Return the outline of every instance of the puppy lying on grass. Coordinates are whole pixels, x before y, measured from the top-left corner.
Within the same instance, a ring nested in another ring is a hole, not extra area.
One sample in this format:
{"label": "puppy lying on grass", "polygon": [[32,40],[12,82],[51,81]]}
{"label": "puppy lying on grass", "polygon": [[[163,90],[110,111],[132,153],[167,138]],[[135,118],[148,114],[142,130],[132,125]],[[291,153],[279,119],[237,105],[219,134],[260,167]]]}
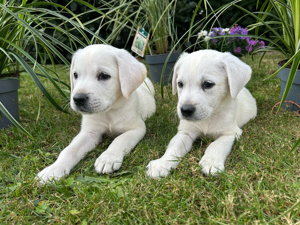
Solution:
{"label": "puppy lying on grass", "polygon": [[202,172],[206,175],[214,175],[225,170],[225,161],[230,152],[235,139],[240,137],[242,133],[241,127],[256,116],[257,112],[256,102],[248,90],[244,87],[250,79],[252,71],[250,67],[236,57],[228,53],[223,53],[213,50],[202,50],[189,54],[183,53],[175,66],[172,84],[174,94],[178,93],[178,100],[177,111],[180,121],[177,134],[171,140],[164,155],[159,159],[150,162],[147,167],[147,175],[153,178],[166,177],[172,168],[176,168],[179,163],[179,159],[183,157],[191,150],[192,144],[197,138],[203,136],[216,139],[209,145],[199,163],[202,167]]}
{"label": "puppy lying on grass", "polygon": [[71,170],[87,153],[93,149],[101,142],[103,134],[112,135],[116,137],[107,150],[102,153],[95,163],[95,168],[98,173],[111,173],[119,169],[122,165],[123,157],[131,151],[145,135],[146,131],[144,120],[155,112],[156,107],[154,97],[154,88],[151,82],[146,76],[147,72],[146,67],[125,50],[118,49],[107,45],[92,45],[80,50],[74,54],[70,70],[71,92],[71,108],[81,113],[82,117],[81,131],[65,149],[60,154],[57,160],[51,165],[37,174],[41,184],[52,179],[58,180],[63,176],[69,174]]}

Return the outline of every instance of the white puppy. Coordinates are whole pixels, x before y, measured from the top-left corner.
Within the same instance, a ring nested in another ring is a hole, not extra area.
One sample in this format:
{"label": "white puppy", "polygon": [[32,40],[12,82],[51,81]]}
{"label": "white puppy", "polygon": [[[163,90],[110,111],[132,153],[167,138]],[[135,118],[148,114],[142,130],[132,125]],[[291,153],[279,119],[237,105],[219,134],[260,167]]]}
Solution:
{"label": "white puppy", "polygon": [[236,57],[228,53],[222,53],[212,50],[201,50],[190,54],[184,53],[175,65],[173,80],[173,94],[178,93],[178,101],[177,110],[180,120],[178,131],[169,144],[165,153],[161,158],[150,162],[147,167],[147,175],[154,178],[163,177],[167,176],[172,168],[176,168],[179,163],[179,159],[183,157],[191,150],[192,144],[197,138],[202,136],[211,137],[215,139],[206,150],[199,163],[202,167],[202,172],[206,175],[216,175],[217,172],[225,170],[225,161],[230,152],[235,139],[240,137],[242,133],[241,127],[251,119],[255,117],[257,113],[256,101],[244,86],[250,79],[252,71],[250,67]]}
{"label": "white puppy", "polygon": [[79,50],[74,54],[70,70],[71,92],[71,108],[76,111],[82,113],[82,120],[81,131],[65,149],[60,154],[56,162],[38,173],[38,178],[44,183],[53,178],[57,180],[63,176],[68,175],[73,167],[90,151],[101,142],[103,134],[117,136],[110,145],[107,150],[102,153],[95,163],[95,168],[98,173],[112,173],[120,168],[123,160],[123,157],[131,151],[145,135],[146,131],[144,120],[155,112],[156,107],[154,97],[154,88],[150,80],[146,77],[147,71],[144,65],[136,60],[133,56],[126,51],[106,45],[91,45],[83,49]]}

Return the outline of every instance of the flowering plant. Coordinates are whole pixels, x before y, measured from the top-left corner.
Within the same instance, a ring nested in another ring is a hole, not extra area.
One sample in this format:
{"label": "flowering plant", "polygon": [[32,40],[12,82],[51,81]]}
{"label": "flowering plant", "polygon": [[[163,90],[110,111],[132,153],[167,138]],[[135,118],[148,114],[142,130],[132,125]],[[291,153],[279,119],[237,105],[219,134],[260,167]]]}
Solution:
{"label": "flowering plant", "polygon": [[[198,33],[198,40],[204,39],[204,44],[206,48],[217,50],[223,52],[230,52],[234,55],[239,57],[243,55],[251,53],[255,50],[259,48],[264,48],[265,44],[263,41],[255,40],[245,36],[229,37],[226,35],[248,35],[248,31],[247,28],[242,28],[236,24],[231,29],[227,28],[215,27],[211,29],[209,34],[205,29]],[[217,36],[225,36],[223,37],[215,37]]]}

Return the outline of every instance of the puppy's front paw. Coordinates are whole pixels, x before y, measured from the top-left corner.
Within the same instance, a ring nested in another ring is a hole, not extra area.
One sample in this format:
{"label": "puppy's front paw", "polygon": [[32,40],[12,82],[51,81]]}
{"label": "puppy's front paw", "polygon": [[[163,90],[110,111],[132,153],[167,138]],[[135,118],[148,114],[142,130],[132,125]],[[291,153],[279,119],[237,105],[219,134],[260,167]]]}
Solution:
{"label": "puppy's front paw", "polygon": [[153,178],[156,179],[161,178],[159,177],[164,177],[168,176],[171,169],[173,169],[177,168],[179,162],[177,161],[179,160],[168,160],[160,158],[161,159],[154,160],[152,161],[146,166],[147,172],[146,172],[148,176]]}
{"label": "puppy's front paw", "polygon": [[109,153],[108,154],[105,150],[97,159],[94,165],[96,172],[100,174],[103,173],[111,173],[120,169],[121,166],[123,161],[123,158],[124,157]]}
{"label": "puppy's front paw", "polygon": [[202,172],[205,176],[209,176],[210,173],[212,175],[217,177],[218,173],[225,171],[225,168],[223,160],[215,156],[205,155],[201,158],[201,159],[199,163],[200,166],[202,166]]}
{"label": "puppy's front paw", "polygon": [[58,180],[64,176],[69,174],[70,170],[66,169],[65,166],[61,165],[53,164],[48,167],[47,167],[40,172],[38,173],[37,178],[41,184],[45,184],[47,182],[51,181],[52,179],[57,180]]}

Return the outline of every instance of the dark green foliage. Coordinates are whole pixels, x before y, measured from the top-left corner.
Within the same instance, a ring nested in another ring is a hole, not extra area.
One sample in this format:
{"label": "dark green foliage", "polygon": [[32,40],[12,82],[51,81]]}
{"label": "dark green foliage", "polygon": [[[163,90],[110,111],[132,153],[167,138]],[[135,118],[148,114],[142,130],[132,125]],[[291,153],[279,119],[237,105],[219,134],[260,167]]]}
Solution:
{"label": "dark green foliage", "polygon": [[[84,6],[79,3],[74,1],[64,0],[59,1],[57,0],[52,1],[66,6],[70,9],[77,15],[80,15],[80,19],[83,23],[87,23],[86,27],[94,32],[98,29],[100,25],[107,24],[102,27],[98,35],[105,40],[107,39],[114,29],[114,23],[109,23],[111,19],[98,19],[101,15],[97,12],[90,11],[88,7]],[[175,24],[177,37],[180,37],[186,33],[189,28],[192,17],[198,3],[198,1],[192,0],[194,1],[177,0],[175,18]],[[219,18],[220,25],[225,28],[230,27],[238,20],[238,24],[243,27],[255,22],[255,19],[249,16],[244,17],[245,13],[237,8],[232,6],[223,13]],[[130,51],[131,46],[135,33],[136,32],[130,32],[131,24],[128,24],[128,27],[123,28],[120,34],[111,43],[114,47],[125,48]],[[256,9],[256,0],[251,0],[247,1],[242,1],[237,4],[253,12],[258,11],[262,3],[260,3]],[[208,7],[208,14],[212,11],[211,8],[215,10],[227,3],[231,2],[230,0],[222,1],[215,1],[208,1],[212,8]],[[201,20],[207,14],[203,2],[195,19],[194,24]],[[99,0],[97,1],[87,1],[92,5],[99,9],[101,9],[104,13],[108,11],[108,7],[105,11],[105,6],[103,1]],[[131,13],[138,9],[138,4],[134,1],[129,8],[127,13]],[[191,38],[188,44],[185,39],[181,41],[181,44],[188,46],[196,41],[196,38]],[[118,6],[118,1],[106,1],[115,7]],[[47,31],[49,35],[56,35],[52,29],[48,29]],[[79,35],[78,31],[71,31],[75,36]],[[66,57],[70,59],[72,54],[66,53]],[[214,25],[220,27],[217,21]],[[49,10],[54,8],[49,6]],[[83,47],[79,45],[75,48]],[[78,37],[82,40],[83,40],[83,37]],[[113,15],[109,14],[107,15],[111,16]],[[65,44],[69,46],[69,43]],[[207,27],[209,28],[211,24]]]}
{"label": "dark green foliage", "polygon": [[[238,21],[238,24],[242,27],[246,28],[249,24],[255,23],[257,21],[249,16],[248,16],[241,10],[233,6],[232,7],[226,10],[219,18],[219,20],[221,27],[230,27],[235,24],[234,23]],[[239,1],[238,5],[252,12],[258,12],[263,2],[264,1],[260,1],[260,3],[257,8],[257,0],[248,0],[246,1]],[[213,1],[209,1],[209,2],[214,10],[215,10],[221,7],[226,4],[230,3],[232,1],[230,0],[225,0],[217,1],[219,0],[215,0]]]}

